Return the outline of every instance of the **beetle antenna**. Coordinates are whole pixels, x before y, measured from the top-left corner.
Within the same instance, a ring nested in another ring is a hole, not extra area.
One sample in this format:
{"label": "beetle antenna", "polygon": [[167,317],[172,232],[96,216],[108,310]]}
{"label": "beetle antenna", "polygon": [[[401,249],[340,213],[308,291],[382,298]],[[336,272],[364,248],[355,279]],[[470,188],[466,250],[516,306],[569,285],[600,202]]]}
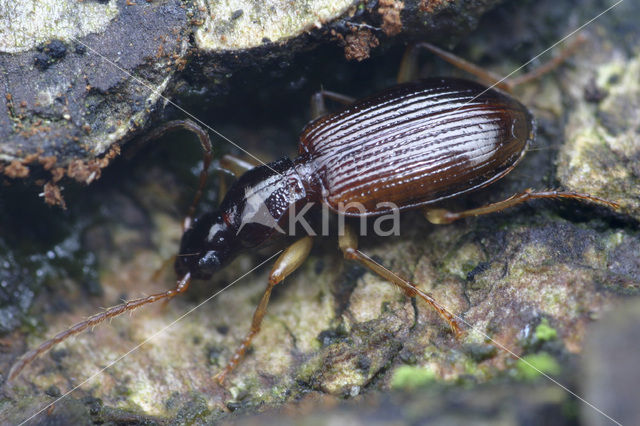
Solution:
{"label": "beetle antenna", "polygon": [[186,120],[176,120],[170,121],[154,129],[146,135],[138,142],[138,146],[142,146],[151,140],[159,137],[168,132],[181,128],[189,131],[197,136],[203,151],[203,166],[199,176],[198,187],[183,223],[183,232],[190,227],[198,203],[203,193],[208,175],[208,170],[213,160],[213,153],[211,141],[208,132],[195,122],[188,119]]}
{"label": "beetle antenna", "polygon": [[37,347],[27,352],[14,363],[9,372],[7,382],[11,381],[30,363],[36,358],[73,335],[79,334],[88,328],[95,326],[107,319],[111,319],[124,313],[132,311],[144,305],[156,302],[162,300],[168,300],[184,292],[188,289],[191,279],[190,273],[188,273],[178,281],[175,288],[167,291],[136,299],[111,307],[82,321],[59,333],[52,338],[42,343]]}

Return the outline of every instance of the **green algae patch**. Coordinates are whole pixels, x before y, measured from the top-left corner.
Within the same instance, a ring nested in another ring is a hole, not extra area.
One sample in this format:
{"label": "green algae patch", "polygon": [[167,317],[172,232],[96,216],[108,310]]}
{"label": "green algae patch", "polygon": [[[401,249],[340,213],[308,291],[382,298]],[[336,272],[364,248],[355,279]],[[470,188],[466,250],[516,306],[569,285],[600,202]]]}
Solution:
{"label": "green algae patch", "polygon": [[535,336],[537,340],[542,341],[548,341],[554,339],[556,339],[558,335],[556,330],[550,326],[548,321],[545,317],[535,330]]}
{"label": "green algae patch", "polygon": [[556,360],[552,356],[545,352],[540,352],[542,353],[528,355],[519,359],[516,365],[517,372],[517,376],[525,380],[533,380],[544,374],[555,375],[560,374],[560,366]]}
{"label": "green algae patch", "polygon": [[396,389],[414,389],[428,385],[436,380],[436,376],[435,371],[427,367],[401,366],[395,370],[390,383],[391,388]]}

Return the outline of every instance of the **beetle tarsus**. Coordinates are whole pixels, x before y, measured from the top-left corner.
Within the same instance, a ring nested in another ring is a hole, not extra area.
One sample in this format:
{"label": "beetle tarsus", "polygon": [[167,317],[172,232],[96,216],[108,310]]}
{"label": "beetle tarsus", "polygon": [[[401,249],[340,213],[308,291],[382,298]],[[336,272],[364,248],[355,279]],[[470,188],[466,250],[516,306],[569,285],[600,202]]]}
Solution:
{"label": "beetle tarsus", "polygon": [[536,191],[532,189],[527,189],[510,197],[505,200],[494,203],[478,208],[463,211],[455,213],[444,209],[433,209],[425,210],[425,216],[430,223],[437,224],[447,224],[459,219],[467,217],[483,215],[498,212],[503,210],[531,200],[544,198],[553,199],[560,198],[582,200],[604,205],[616,209],[620,206],[618,203],[606,200],[592,195],[569,191],[548,190],[542,191]]}

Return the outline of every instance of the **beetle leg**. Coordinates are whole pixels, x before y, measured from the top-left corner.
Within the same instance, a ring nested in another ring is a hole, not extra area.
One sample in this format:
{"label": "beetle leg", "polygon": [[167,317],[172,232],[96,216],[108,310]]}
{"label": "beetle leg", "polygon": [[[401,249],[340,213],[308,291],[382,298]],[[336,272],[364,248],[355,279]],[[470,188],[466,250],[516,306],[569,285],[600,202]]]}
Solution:
{"label": "beetle leg", "polygon": [[357,247],[357,236],[350,226],[345,226],[345,233],[339,236],[339,245],[346,259],[357,261],[378,275],[400,288],[408,297],[412,298],[417,296],[437,311],[442,318],[447,321],[457,338],[461,335],[461,329],[456,317],[440,304],[429,294],[424,292],[413,284],[405,280],[361,252]]}
{"label": "beetle leg", "polygon": [[413,81],[418,78],[418,50],[416,44],[412,43],[407,46],[403,55],[400,65],[396,80],[399,84]]}
{"label": "beetle leg", "polygon": [[426,42],[416,43],[414,47],[414,51],[419,48],[423,48],[428,50],[456,67],[461,69],[475,76],[483,82],[490,85],[494,85],[501,89],[510,91],[512,87],[510,86],[508,81],[501,81],[502,77],[490,71],[484,69],[450,52],[446,51]]}
{"label": "beetle leg", "polygon": [[229,154],[225,154],[220,160],[219,163],[220,167],[228,171],[236,177],[240,176],[246,172],[254,168],[259,165],[250,161],[244,160],[238,157]]}
{"label": "beetle leg", "polygon": [[316,119],[323,116],[327,114],[327,109],[325,103],[325,99],[329,99],[345,105],[349,105],[355,101],[355,98],[335,92],[324,90],[322,90],[313,94],[311,98],[311,113],[312,119]]}
{"label": "beetle leg", "polygon": [[425,216],[432,224],[447,224],[459,219],[467,217],[488,214],[501,211],[505,209],[525,202],[530,200],[544,198],[563,198],[584,200],[606,205],[615,209],[619,207],[617,203],[605,200],[601,198],[585,194],[578,193],[570,191],[541,191],[537,192],[531,189],[528,189],[520,193],[514,195],[505,200],[487,205],[479,208],[468,210],[456,213],[443,209],[429,209],[425,210]]}
{"label": "beetle leg", "polygon": [[536,79],[551,71],[560,65],[576,52],[576,50],[586,41],[586,37],[582,35],[578,35],[577,37],[559,52],[556,56],[535,68],[517,77],[510,79],[509,82],[512,88],[518,85],[523,84]]}
{"label": "beetle leg", "polygon": [[225,367],[215,378],[221,385],[225,378],[238,364],[243,357],[253,339],[260,330],[262,321],[266,312],[271,293],[274,287],[292,273],[305,261],[308,256],[312,246],[312,238],[308,235],[289,246],[278,258],[271,271],[267,288],[260,301],[254,313],[250,330]]}
{"label": "beetle leg", "polygon": [[577,49],[586,39],[582,36],[578,36],[570,43],[555,57],[532,70],[518,77],[508,79],[486,70],[451,53],[441,49],[429,43],[423,42],[415,44],[415,48],[425,48],[451,64],[475,76],[485,83],[507,91],[511,91],[516,86],[530,81],[536,79],[554,69],[561,64],[577,50]]}
{"label": "beetle leg", "polygon": [[36,348],[24,354],[10,369],[7,380],[10,381],[16,377],[22,370],[27,365],[37,357],[68,338],[85,330],[90,327],[94,327],[105,320],[110,319],[148,304],[163,300],[168,300],[186,291],[191,281],[191,277],[188,272],[183,278],[178,281],[175,288],[167,291],[136,299],[114,306],[90,317],[57,334],[57,335],[41,344]]}
{"label": "beetle leg", "polygon": [[259,165],[257,164],[229,154],[225,154],[219,161],[218,164],[220,172],[220,176],[219,201],[222,202],[227,190],[225,178],[226,175],[231,175],[236,178],[241,177],[239,176]]}

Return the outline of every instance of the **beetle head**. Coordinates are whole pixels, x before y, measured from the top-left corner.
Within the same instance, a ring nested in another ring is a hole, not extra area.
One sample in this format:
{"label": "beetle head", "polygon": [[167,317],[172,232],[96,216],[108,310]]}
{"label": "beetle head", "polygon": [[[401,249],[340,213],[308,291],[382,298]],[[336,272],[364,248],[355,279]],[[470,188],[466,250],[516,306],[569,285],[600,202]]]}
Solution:
{"label": "beetle head", "polygon": [[224,221],[222,215],[218,213],[208,213],[196,219],[190,228],[185,231],[181,241],[180,252],[175,263],[176,274],[180,277],[189,272],[194,279],[208,279],[235,257],[235,251],[232,247],[234,233],[230,226]]}

